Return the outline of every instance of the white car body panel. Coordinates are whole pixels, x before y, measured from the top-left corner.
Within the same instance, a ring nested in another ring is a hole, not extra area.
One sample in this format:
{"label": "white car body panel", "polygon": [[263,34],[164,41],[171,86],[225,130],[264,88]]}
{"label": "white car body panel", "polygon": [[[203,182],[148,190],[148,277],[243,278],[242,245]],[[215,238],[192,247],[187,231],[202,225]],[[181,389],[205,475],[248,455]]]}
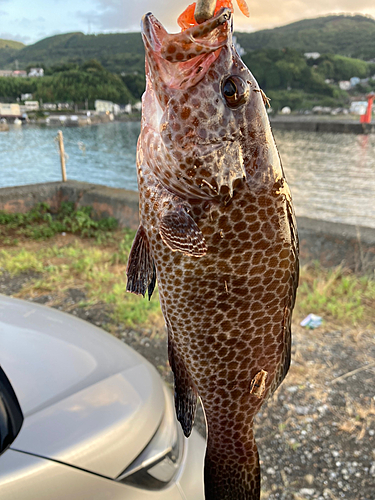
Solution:
{"label": "white car body panel", "polygon": [[[162,387],[147,365],[139,365],[101,381],[26,418],[20,433],[14,442],[12,448],[46,457],[115,479],[132,461],[135,456],[134,449],[140,450],[144,448],[157,428],[161,418],[157,415],[159,407],[164,408],[164,396]],[[152,419],[153,427],[149,428],[150,419],[148,414],[152,411],[156,413],[156,418]]]}
{"label": "white car body panel", "polygon": [[167,486],[159,490],[136,487],[115,480],[139,455],[150,442],[166,413],[173,415],[171,397],[153,366],[133,350],[117,339],[84,321],[46,307],[0,295],[0,362],[15,390],[25,417],[21,431],[11,446],[0,458],[0,500],[203,500],[203,466],[205,442],[194,429],[189,439],[184,438],[183,455],[177,474]]}
{"label": "white car body panel", "polygon": [[116,482],[66,465],[10,450],[3,456],[8,458],[4,463],[3,457],[0,457],[0,488],[2,500],[187,500],[180,492],[178,485],[174,482],[170,487],[158,492],[146,491]]}

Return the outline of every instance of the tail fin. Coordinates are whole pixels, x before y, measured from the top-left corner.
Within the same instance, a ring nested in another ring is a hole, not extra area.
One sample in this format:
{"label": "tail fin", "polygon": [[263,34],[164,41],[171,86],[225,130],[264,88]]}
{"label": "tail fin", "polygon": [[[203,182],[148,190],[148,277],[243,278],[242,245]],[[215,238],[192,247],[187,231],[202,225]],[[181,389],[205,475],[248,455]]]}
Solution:
{"label": "tail fin", "polygon": [[258,453],[256,444],[253,435],[246,437],[246,443],[240,443],[236,442],[223,446],[223,439],[217,447],[214,441],[209,434],[208,439],[205,461],[204,477],[205,481],[205,500],[260,500],[260,470]]}

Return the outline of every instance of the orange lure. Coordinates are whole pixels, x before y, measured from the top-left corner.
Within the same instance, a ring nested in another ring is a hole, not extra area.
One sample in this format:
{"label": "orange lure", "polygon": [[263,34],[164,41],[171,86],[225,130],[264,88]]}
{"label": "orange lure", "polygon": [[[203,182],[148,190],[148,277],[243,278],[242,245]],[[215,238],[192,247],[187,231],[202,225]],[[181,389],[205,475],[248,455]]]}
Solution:
{"label": "orange lure", "polygon": [[[178,18],[177,22],[181,29],[185,30],[189,28],[198,24],[195,20],[194,14],[196,5],[195,1],[194,3],[188,6],[185,10]],[[233,5],[231,0],[217,0],[216,6],[214,14],[215,16],[221,8],[226,7],[230,9],[232,13],[234,12]],[[249,10],[245,0],[237,0],[237,3],[242,13],[247,17],[249,17]]]}

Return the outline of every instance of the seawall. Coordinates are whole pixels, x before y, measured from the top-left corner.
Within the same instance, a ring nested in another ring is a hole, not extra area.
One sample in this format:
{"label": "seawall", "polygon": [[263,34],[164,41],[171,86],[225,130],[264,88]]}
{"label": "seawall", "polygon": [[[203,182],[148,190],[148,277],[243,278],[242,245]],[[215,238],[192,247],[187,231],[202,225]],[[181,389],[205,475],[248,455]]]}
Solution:
{"label": "seawall", "polygon": [[[62,201],[69,201],[75,203],[76,207],[83,206],[92,206],[96,217],[112,216],[117,219],[121,227],[138,228],[138,192],[75,181],[67,182],[55,182],[12,187],[0,188],[0,209],[11,213],[28,211],[36,204],[42,202],[48,203],[52,209],[57,211]],[[342,265],[358,272],[372,272],[375,265],[375,228],[363,227],[312,219],[305,217],[297,217],[298,230],[300,239],[300,245],[301,263],[307,263],[317,259],[323,266],[328,267]]]}
{"label": "seawall", "polygon": [[313,132],[347,133],[360,134],[366,134],[364,135],[375,133],[375,123],[362,123],[346,120],[312,119],[305,119],[302,117],[284,117],[279,116],[270,118],[271,125],[274,130],[293,130]]}

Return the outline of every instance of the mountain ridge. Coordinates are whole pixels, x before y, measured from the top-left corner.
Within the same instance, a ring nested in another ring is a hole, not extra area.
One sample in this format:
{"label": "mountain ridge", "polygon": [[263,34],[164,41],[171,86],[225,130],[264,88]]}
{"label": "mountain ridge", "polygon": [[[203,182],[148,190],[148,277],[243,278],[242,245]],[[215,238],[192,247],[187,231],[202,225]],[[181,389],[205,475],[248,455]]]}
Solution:
{"label": "mountain ridge", "polygon": [[[96,59],[108,70],[114,73],[144,73],[144,50],[140,32],[86,35],[81,32],[72,32],[48,37],[33,44],[24,46],[19,42],[10,41],[2,47],[0,42],[0,69],[14,69],[16,59],[20,68],[41,65],[47,68],[53,66],[70,63],[81,64],[90,59]],[[368,16],[341,14],[299,20],[279,27],[251,32],[235,32],[239,44],[248,52],[269,48],[290,48],[304,52],[330,53],[367,60],[375,59],[375,20]]]}
{"label": "mountain ridge", "polygon": [[245,50],[256,50],[264,48],[274,48],[287,47],[306,52],[330,53],[367,60],[375,58],[375,19],[369,16],[342,14],[303,19],[275,28],[256,31],[251,33],[241,32],[236,33],[238,41]]}

